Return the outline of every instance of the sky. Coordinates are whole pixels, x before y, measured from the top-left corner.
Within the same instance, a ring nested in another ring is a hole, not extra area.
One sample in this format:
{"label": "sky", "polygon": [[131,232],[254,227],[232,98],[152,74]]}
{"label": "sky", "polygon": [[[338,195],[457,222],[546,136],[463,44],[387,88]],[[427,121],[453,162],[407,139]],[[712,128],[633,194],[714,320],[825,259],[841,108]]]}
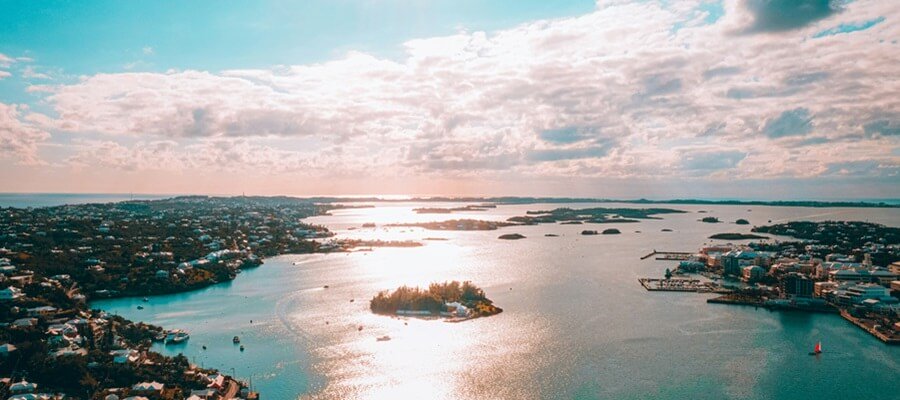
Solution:
{"label": "sky", "polygon": [[900,2],[873,0],[638,0],[560,1],[538,0],[445,0],[172,1],[0,1],[0,192],[312,195],[509,195],[629,198],[900,199]]}

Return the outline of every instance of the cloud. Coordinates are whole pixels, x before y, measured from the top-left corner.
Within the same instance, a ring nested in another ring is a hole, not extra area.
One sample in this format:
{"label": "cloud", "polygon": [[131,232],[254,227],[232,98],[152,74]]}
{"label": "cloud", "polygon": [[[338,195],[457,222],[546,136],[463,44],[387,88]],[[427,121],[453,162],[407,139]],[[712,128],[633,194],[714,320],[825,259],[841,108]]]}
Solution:
{"label": "cloud", "polygon": [[779,138],[788,136],[803,135],[809,133],[812,129],[812,118],[809,114],[809,110],[805,108],[798,108],[782,112],[778,117],[767,120],[762,130],[765,135],[771,138]]}
{"label": "cloud", "polygon": [[0,80],[11,76],[11,73],[9,72],[0,70]]}
{"label": "cloud", "polygon": [[22,70],[22,77],[29,79],[52,79],[48,74],[37,72],[33,66],[28,66]]}
{"label": "cloud", "polygon": [[744,7],[753,14],[753,25],[749,28],[748,32],[780,32],[798,29],[831,16],[841,11],[841,2],[836,0],[744,0]]}
{"label": "cloud", "polygon": [[153,55],[155,52],[154,48],[150,46],[146,46],[142,48],[142,53],[145,55]]}
{"label": "cloud", "polygon": [[[26,119],[33,127],[90,139],[72,148],[69,163],[85,166],[93,159],[120,170],[262,168],[268,173],[326,176],[384,174],[398,177],[453,178],[474,182],[473,176],[522,180],[555,177],[630,179],[686,178],[735,179],[811,178],[829,173],[829,164],[865,160],[882,166],[900,164],[894,114],[900,107],[900,81],[893,79],[900,54],[874,38],[900,36],[900,28],[891,17],[900,14],[900,2],[856,2],[824,12],[819,3],[799,1],[797,8],[778,1],[723,2],[725,13],[710,24],[692,22],[672,33],[674,23],[706,18],[697,12],[700,2],[604,2],[593,12],[576,17],[532,22],[490,33],[461,31],[447,36],[416,39],[403,43],[403,57],[388,59],[352,51],[327,62],[254,69],[214,71],[181,70],[95,74],[59,84],[29,86],[28,90],[52,110],[51,117],[32,116]],[[869,20],[882,14],[890,17],[864,33],[809,39],[813,34],[842,20]],[[788,21],[773,14],[776,7],[791,13],[808,3],[813,15]],[[767,34],[733,34],[750,25]]]}
{"label": "cloud", "polygon": [[5,68],[9,68],[12,64],[16,62],[17,61],[13,58],[8,56],[2,53],[0,53],[0,67]]}
{"label": "cloud", "polygon": [[39,165],[44,164],[38,154],[38,145],[50,138],[50,134],[21,119],[21,114],[27,111],[27,107],[13,104],[0,103],[0,158],[15,160],[16,163],[26,165]]}

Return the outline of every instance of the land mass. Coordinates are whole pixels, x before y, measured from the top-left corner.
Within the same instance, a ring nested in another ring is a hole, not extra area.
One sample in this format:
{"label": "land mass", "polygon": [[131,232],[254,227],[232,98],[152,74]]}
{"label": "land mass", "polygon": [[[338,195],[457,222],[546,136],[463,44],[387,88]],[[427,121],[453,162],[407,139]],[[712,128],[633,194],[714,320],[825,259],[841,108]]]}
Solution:
{"label": "land mass", "polygon": [[462,320],[499,314],[503,310],[493,305],[492,301],[486,297],[484,291],[470,282],[449,281],[442,283],[431,283],[427,289],[403,286],[393,291],[383,291],[374,296],[370,302],[370,310],[376,314],[389,315],[399,315],[429,317],[450,317],[456,320]]}
{"label": "land mass", "polygon": [[640,219],[660,219],[654,215],[677,213],[685,213],[685,211],[661,208],[640,209],[636,208],[588,208],[584,209],[558,208],[553,210],[527,211],[525,216],[510,217],[507,221],[529,225],[548,223],[576,224],[581,223],[636,223]]}
{"label": "land mass", "polygon": [[710,239],[725,240],[739,240],[762,239],[768,239],[768,237],[759,235],[752,234],[738,233],[720,233],[709,236]]}

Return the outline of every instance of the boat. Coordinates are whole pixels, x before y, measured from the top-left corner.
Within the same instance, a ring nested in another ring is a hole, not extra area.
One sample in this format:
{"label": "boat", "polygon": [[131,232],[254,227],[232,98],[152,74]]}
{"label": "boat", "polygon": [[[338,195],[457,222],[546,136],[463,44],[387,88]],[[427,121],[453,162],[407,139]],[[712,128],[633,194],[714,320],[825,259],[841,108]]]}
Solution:
{"label": "boat", "polygon": [[234,336],[233,339],[233,343],[236,344],[240,343],[240,339],[239,336]]}
{"label": "boat", "polygon": [[145,297],[141,300],[144,302],[149,302],[149,298],[147,297]]}
{"label": "boat", "polygon": [[391,340],[391,337],[387,335],[382,336],[375,339],[378,341],[387,341]]}
{"label": "boat", "polygon": [[814,348],[814,351],[809,353],[809,355],[818,355],[822,353],[821,342],[817,342],[817,343]]}
{"label": "boat", "polygon": [[144,308],[143,306],[139,305],[137,307],[138,310],[143,310]]}
{"label": "boat", "polygon": [[176,344],[181,343],[189,339],[189,334],[182,330],[173,330],[168,333],[165,340],[167,344],[172,343]]}
{"label": "boat", "polygon": [[242,353],[245,349],[243,345],[240,346],[240,350]]}

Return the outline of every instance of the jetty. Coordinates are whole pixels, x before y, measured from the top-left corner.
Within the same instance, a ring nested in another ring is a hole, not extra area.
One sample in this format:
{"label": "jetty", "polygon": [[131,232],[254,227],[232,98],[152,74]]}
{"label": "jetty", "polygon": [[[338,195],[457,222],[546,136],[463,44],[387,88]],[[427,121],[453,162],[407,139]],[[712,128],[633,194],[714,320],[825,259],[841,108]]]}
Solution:
{"label": "jetty", "polygon": [[656,251],[655,248],[652,252],[640,258],[642,260],[644,260],[654,256],[659,255],[655,260],[670,260],[681,261],[688,260],[695,254],[691,252]]}
{"label": "jetty", "polygon": [[715,292],[718,288],[713,282],[702,282],[696,279],[669,279],[647,278],[640,278],[638,281],[646,290],[651,291],[687,292]]}
{"label": "jetty", "polygon": [[845,319],[864,330],[868,332],[883,342],[890,345],[900,345],[900,334],[889,331],[892,327],[886,327],[886,329],[878,329],[883,327],[874,320],[855,317],[845,310],[841,310],[841,316]]}

